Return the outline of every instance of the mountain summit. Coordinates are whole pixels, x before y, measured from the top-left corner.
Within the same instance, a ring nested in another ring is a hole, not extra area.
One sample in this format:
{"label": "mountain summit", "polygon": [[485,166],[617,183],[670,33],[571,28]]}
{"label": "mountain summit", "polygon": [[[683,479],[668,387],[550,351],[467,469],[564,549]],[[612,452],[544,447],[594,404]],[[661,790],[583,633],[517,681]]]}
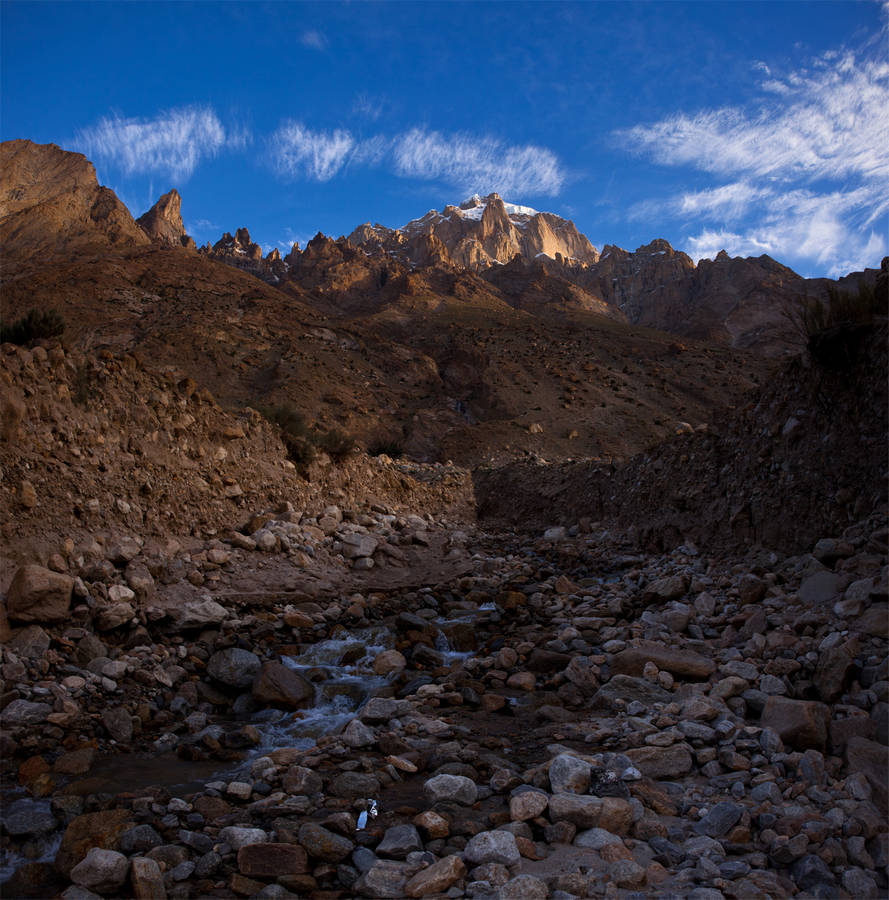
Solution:
{"label": "mountain summit", "polygon": [[368,223],[355,229],[348,239],[357,246],[377,246],[406,262],[417,263],[428,257],[430,237],[440,243],[451,263],[478,273],[494,265],[507,263],[517,256],[528,262],[543,257],[593,263],[599,258],[596,249],[572,222],[553,214],[506,202],[495,192],[483,197],[475,195],[458,206],[448,205],[441,211],[434,210],[396,230]]}

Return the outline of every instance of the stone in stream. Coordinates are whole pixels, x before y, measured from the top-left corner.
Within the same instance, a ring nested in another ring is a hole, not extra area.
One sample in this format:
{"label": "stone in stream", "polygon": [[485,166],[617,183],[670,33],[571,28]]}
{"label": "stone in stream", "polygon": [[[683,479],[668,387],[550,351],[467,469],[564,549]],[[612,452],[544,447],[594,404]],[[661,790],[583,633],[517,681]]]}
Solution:
{"label": "stone in stream", "polygon": [[76,884],[99,893],[112,893],[118,891],[126,881],[129,871],[130,863],[126,856],[116,851],[94,847],[87,853],[85,858],[71,869],[70,874],[71,880]]}
{"label": "stone in stream", "polygon": [[53,831],[57,824],[54,816],[50,812],[38,809],[24,809],[6,816],[3,822],[4,828],[9,835],[17,837],[47,833]]}
{"label": "stone in stream", "polygon": [[246,688],[251,686],[262,665],[260,659],[250,651],[235,647],[230,647],[216,652],[210,658],[207,664],[207,672],[216,680],[228,686],[238,688]]}
{"label": "stone in stream", "polygon": [[145,857],[133,857],[131,861],[130,879],[133,886],[133,892],[135,900],[165,900],[167,895],[161,870],[157,862]]}
{"label": "stone in stream", "polygon": [[296,672],[279,662],[272,661],[263,664],[252,684],[252,696],[260,705],[293,710],[307,708],[314,703],[315,689],[312,684]]}
{"label": "stone in stream", "polygon": [[78,816],[70,822],[62,838],[61,844],[55,858],[55,867],[63,876],[68,876],[72,868],[84,858],[89,850],[95,847],[111,849],[117,848],[120,836],[134,825],[131,812],[123,809],[113,809]]}

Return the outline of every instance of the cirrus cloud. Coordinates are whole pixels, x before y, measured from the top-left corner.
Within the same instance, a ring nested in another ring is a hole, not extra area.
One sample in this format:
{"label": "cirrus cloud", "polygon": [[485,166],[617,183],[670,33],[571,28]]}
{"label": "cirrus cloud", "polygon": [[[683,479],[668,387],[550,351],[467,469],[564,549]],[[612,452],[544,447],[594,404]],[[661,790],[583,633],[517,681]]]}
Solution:
{"label": "cirrus cloud", "polygon": [[269,139],[269,158],[275,171],[283,177],[327,181],[346,169],[386,167],[398,177],[444,182],[468,194],[498,192],[513,195],[533,194],[556,196],[567,178],[557,156],[547,148],[531,145],[512,145],[491,136],[462,133],[448,135],[419,128],[415,128],[391,137],[380,135],[358,140],[347,130],[323,131],[313,130],[294,120],[286,120]]}
{"label": "cirrus cloud", "polygon": [[779,255],[818,268],[810,273],[838,275],[873,264],[889,251],[887,228],[889,171],[889,64],[880,57],[863,59],[848,51],[833,51],[814,61],[808,68],[778,76],[764,62],[755,66],[763,74],[761,103],[754,109],[729,107],[670,115],[659,121],[615,132],[615,137],[622,147],[667,166],[682,167],[722,178],[723,182],[703,189],[645,201],[630,210],[631,219],[666,213],[685,225],[688,250],[696,259],[711,256],[723,248],[732,253]]}
{"label": "cirrus cloud", "polygon": [[145,174],[163,174],[180,181],[187,180],[202,160],[216,155],[223,149],[241,149],[251,141],[250,133],[243,129],[226,129],[214,111],[209,107],[187,106],[167,110],[152,118],[125,118],[118,116],[103,117],[96,125],[79,130],[72,144],[91,158],[118,168],[126,175]]}

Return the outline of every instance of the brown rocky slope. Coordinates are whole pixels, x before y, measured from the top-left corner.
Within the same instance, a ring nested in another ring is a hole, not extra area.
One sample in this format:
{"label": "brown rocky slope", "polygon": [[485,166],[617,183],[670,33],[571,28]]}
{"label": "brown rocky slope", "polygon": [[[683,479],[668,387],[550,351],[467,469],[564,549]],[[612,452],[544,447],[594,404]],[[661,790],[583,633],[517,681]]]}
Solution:
{"label": "brown rocky slope", "polygon": [[817,536],[883,508],[887,494],[886,438],[889,433],[887,386],[887,331],[884,319],[873,326],[847,326],[844,349],[831,367],[803,357],[795,358],[740,410],[695,433],[677,436],[618,468],[585,461],[548,467],[523,464],[476,472],[476,489],[481,517],[521,526],[576,522],[581,517],[610,521],[632,530],[644,547],[673,547],[687,541],[728,552],[756,544],[792,553],[812,545]]}

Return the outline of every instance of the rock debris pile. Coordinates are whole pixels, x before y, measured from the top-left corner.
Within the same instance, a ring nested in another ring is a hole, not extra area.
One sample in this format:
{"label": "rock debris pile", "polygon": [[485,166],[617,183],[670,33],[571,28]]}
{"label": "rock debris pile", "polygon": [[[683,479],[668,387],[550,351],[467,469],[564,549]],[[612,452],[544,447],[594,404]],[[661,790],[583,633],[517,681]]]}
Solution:
{"label": "rock debris pile", "polygon": [[[453,897],[494,898],[693,897],[699,900],[788,896],[880,897],[888,890],[887,761],[889,690],[887,527],[876,514],[794,556],[757,552],[735,562],[715,560],[687,544],[660,556],[644,556],[616,532],[585,522],[519,541],[514,533],[455,532],[421,517],[330,507],[303,524],[258,516],[244,529],[188,549],[153,551],[136,536],[17,571],[6,600],[15,629],[2,650],[4,757],[9,778],[3,845],[16,870],[3,889],[14,896],[111,897]],[[123,766],[135,750],[149,750],[157,764],[139,780],[115,785],[108,755]],[[312,546],[326,579],[294,578],[293,558]],[[384,545],[405,552],[401,565],[368,566]],[[349,705],[325,706],[336,668]],[[205,774],[177,787],[169,771],[189,764]],[[422,583],[434,564],[463,571],[435,583]]]}

